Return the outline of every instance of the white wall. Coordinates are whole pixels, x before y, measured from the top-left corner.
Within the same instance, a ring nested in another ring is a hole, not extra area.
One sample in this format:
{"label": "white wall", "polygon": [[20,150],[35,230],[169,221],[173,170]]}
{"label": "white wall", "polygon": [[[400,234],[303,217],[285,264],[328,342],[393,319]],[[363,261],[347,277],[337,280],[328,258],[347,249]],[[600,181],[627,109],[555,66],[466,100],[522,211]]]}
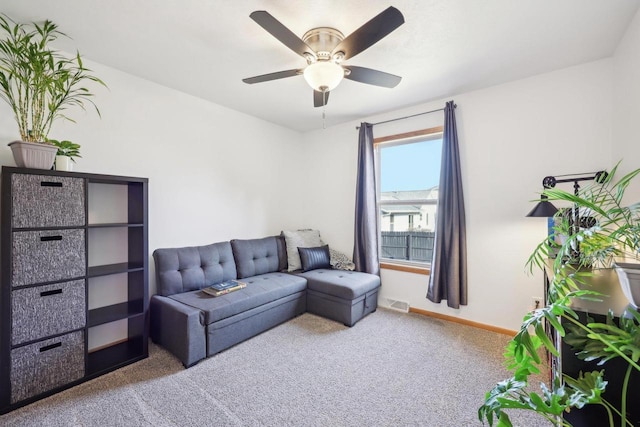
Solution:
{"label": "white wall", "polygon": [[[79,123],[55,124],[49,137],[57,139],[69,139],[81,145],[82,159],[78,160],[76,170],[85,172],[149,177],[149,247],[151,253],[155,248],[206,244],[236,238],[256,238],[278,233],[289,226],[288,222],[300,202],[290,195],[299,193],[299,180],[289,181],[284,164],[296,164],[299,156],[301,134],[182,93],[178,92],[95,63],[88,63],[89,67],[110,86],[108,90],[100,87],[95,89],[95,100],[102,112],[102,120],[93,112],[72,111],[71,115]],[[0,106],[0,164],[15,166],[11,152],[6,143],[20,138],[10,110],[3,102]],[[150,262],[152,294],[155,290],[154,265]]]}
{"label": "white wall", "polygon": [[[640,13],[637,13],[628,28],[613,57],[614,82],[612,155],[615,162],[623,158],[622,172],[627,172],[640,167],[640,130],[638,125],[640,118],[640,54]],[[628,202],[637,202],[640,198],[640,180],[636,179],[626,192]]]}
{"label": "white wall", "polygon": [[[426,300],[427,276],[383,270],[381,296],[408,301],[411,306],[510,329],[517,329],[534,296],[542,296],[542,277],[528,277],[523,266],[535,245],[545,237],[546,223],[543,219],[525,218],[525,214],[534,206],[530,202],[542,189],[541,181],[544,176],[586,172],[607,168],[611,165],[610,142],[611,138],[612,60],[602,60],[591,63],[452,97],[458,106],[456,112],[462,164],[468,232],[469,304],[456,310]],[[316,161],[309,163],[309,175],[317,179],[309,181],[311,200],[305,205],[307,224],[320,229],[328,244],[349,253],[353,246],[354,199],[357,155],[357,122],[304,134],[306,157]],[[375,137],[430,127],[442,122],[442,112],[428,116],[374,127]],[[443,107],[447,99],[364,119],[373,122]]]}
{"label": "white wall", "polygon": [[[254,238],[277,233],[282,229],[309,227],[320,229],[324,238],[332,247],[350,254],[353,247],[353,227],[357,140],[356,122],[300,134],[98,64],[89,64],[109,86],[109,90],[96,88],[96,99],[103,116],[102,120],[90,113],[75,113],[78,124],[56,125],[50,137],[69,139],[82,145],[82,157],[76,166],[79,171],[149,177],[150,181],[150,248],[203,244],[234,238]],[[545,175],[583,172],[606,168],[611,165],[613,69],[628,84],[616,86],[616,102],[626,92],[640,93],[634,78],[640,65],[632,51],[640,44],[637,18],[614,60],[599,61],[452,97],[458,105],[457,114],[467,210],[469,262],[469,305],[455,310],[425,300],[427,276],[384,270],[382,295],[409,301],[412,306],[515,330],[534,296],[542,295],[541,277],[527,277],[523,266],[530,252],[545,233],[545,221],[525,217]],[[375,137],[435,126],[442,123],[441,112],[431,115],[374,127]],[[632,126],[640,106],[637,94],[627,101],[632,111],[618,140],[614,154],[636,150]],[[0,103],[0,141],[17,140],[17,130],[7,106]],[[373,122],[443,107],[445,99],[362,120]],[[13,165],[10,149],[0,147],[0,164]],[[155,287],[152,273],[152,293]]]}

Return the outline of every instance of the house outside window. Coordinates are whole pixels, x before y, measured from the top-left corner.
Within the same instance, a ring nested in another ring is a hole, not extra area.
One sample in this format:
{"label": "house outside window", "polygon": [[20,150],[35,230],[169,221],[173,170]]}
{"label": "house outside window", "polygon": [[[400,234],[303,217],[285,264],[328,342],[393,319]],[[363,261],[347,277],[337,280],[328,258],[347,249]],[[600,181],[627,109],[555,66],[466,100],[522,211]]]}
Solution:
{"label": "house outside window", "polygon": [[376,168],[377,172],[381,263],[414,264],[418,266],[428,266],[432,260],[437,205],[442,145],[442,127],[412,133],[410,137],[399,135],[376,139]]}

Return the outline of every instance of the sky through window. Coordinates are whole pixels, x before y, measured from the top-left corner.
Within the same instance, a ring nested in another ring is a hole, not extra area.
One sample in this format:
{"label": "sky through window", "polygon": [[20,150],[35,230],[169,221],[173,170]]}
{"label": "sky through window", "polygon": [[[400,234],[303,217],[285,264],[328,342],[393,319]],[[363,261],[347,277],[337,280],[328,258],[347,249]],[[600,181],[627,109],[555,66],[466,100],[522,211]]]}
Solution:
{"label": "sky through window", "polygon": [[442,139],[438,139],[381,148],[380,152],[382,169],[381,168],[381,192],[392,191],[425,190],[438,185],[441,159]]}

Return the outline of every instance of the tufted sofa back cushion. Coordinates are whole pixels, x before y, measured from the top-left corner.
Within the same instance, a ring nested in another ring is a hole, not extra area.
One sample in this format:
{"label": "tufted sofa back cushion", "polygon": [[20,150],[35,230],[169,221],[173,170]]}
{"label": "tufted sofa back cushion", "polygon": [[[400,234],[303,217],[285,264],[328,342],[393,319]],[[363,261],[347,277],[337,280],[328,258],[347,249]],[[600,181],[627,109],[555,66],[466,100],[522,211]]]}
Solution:
{"label": "tufted sofa back cushion", "polygon": [[156,269],[157,285],[157,294],[164,296],[169,296],[175,294],[199,289],[217,283],[237,278],[236,267],[230,242],[222,242],[204,246],[164,249],[156,249],[153,254]]}
{"label": "tufted sofa back cushion", "polygon": [[278,241],[276,237],[268,237],[260,239],[240,240],[232,240],[231,244],[237,268],[238,278],[240,279],[262,274],[279,271],[281,267]]}

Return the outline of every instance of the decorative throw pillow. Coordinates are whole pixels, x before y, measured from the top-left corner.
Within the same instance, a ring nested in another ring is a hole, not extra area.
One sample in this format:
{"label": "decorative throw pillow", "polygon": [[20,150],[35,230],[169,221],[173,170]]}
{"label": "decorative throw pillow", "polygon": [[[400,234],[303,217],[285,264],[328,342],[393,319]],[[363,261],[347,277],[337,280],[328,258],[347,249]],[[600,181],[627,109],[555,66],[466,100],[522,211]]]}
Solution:
{"label": "decorative throw pillow", "polygon": [[286,246],[284,235],[280,233],[280,235],[275,236],[276,238],[278,254],[279,261],[278,270],[281,271],[287,271],[288,265]]}
{"label": "decorative throw pillow", "polygon": [[307,248],[302,247],[298,247],[303,272],[323,268],[331,268],[330,259],[330,253],[328,244],[323,246]]}
{"label": "decorative throw pillow", "polygon": [[301,269],[302,266],[298,250],[298,247],[318,247],[323,245],[320,235],[319,230],[298,230],[296,231],[283,231],[282,233],[284,236],[287,250],[288,270],[289,272]]}
{"label": "decorative throw pillow", "polygon": [[346,270],[351,271],[355,270],[355,265],[347,255],[334,249],[330,249],[330,263],[332,268],[339,270]]}

